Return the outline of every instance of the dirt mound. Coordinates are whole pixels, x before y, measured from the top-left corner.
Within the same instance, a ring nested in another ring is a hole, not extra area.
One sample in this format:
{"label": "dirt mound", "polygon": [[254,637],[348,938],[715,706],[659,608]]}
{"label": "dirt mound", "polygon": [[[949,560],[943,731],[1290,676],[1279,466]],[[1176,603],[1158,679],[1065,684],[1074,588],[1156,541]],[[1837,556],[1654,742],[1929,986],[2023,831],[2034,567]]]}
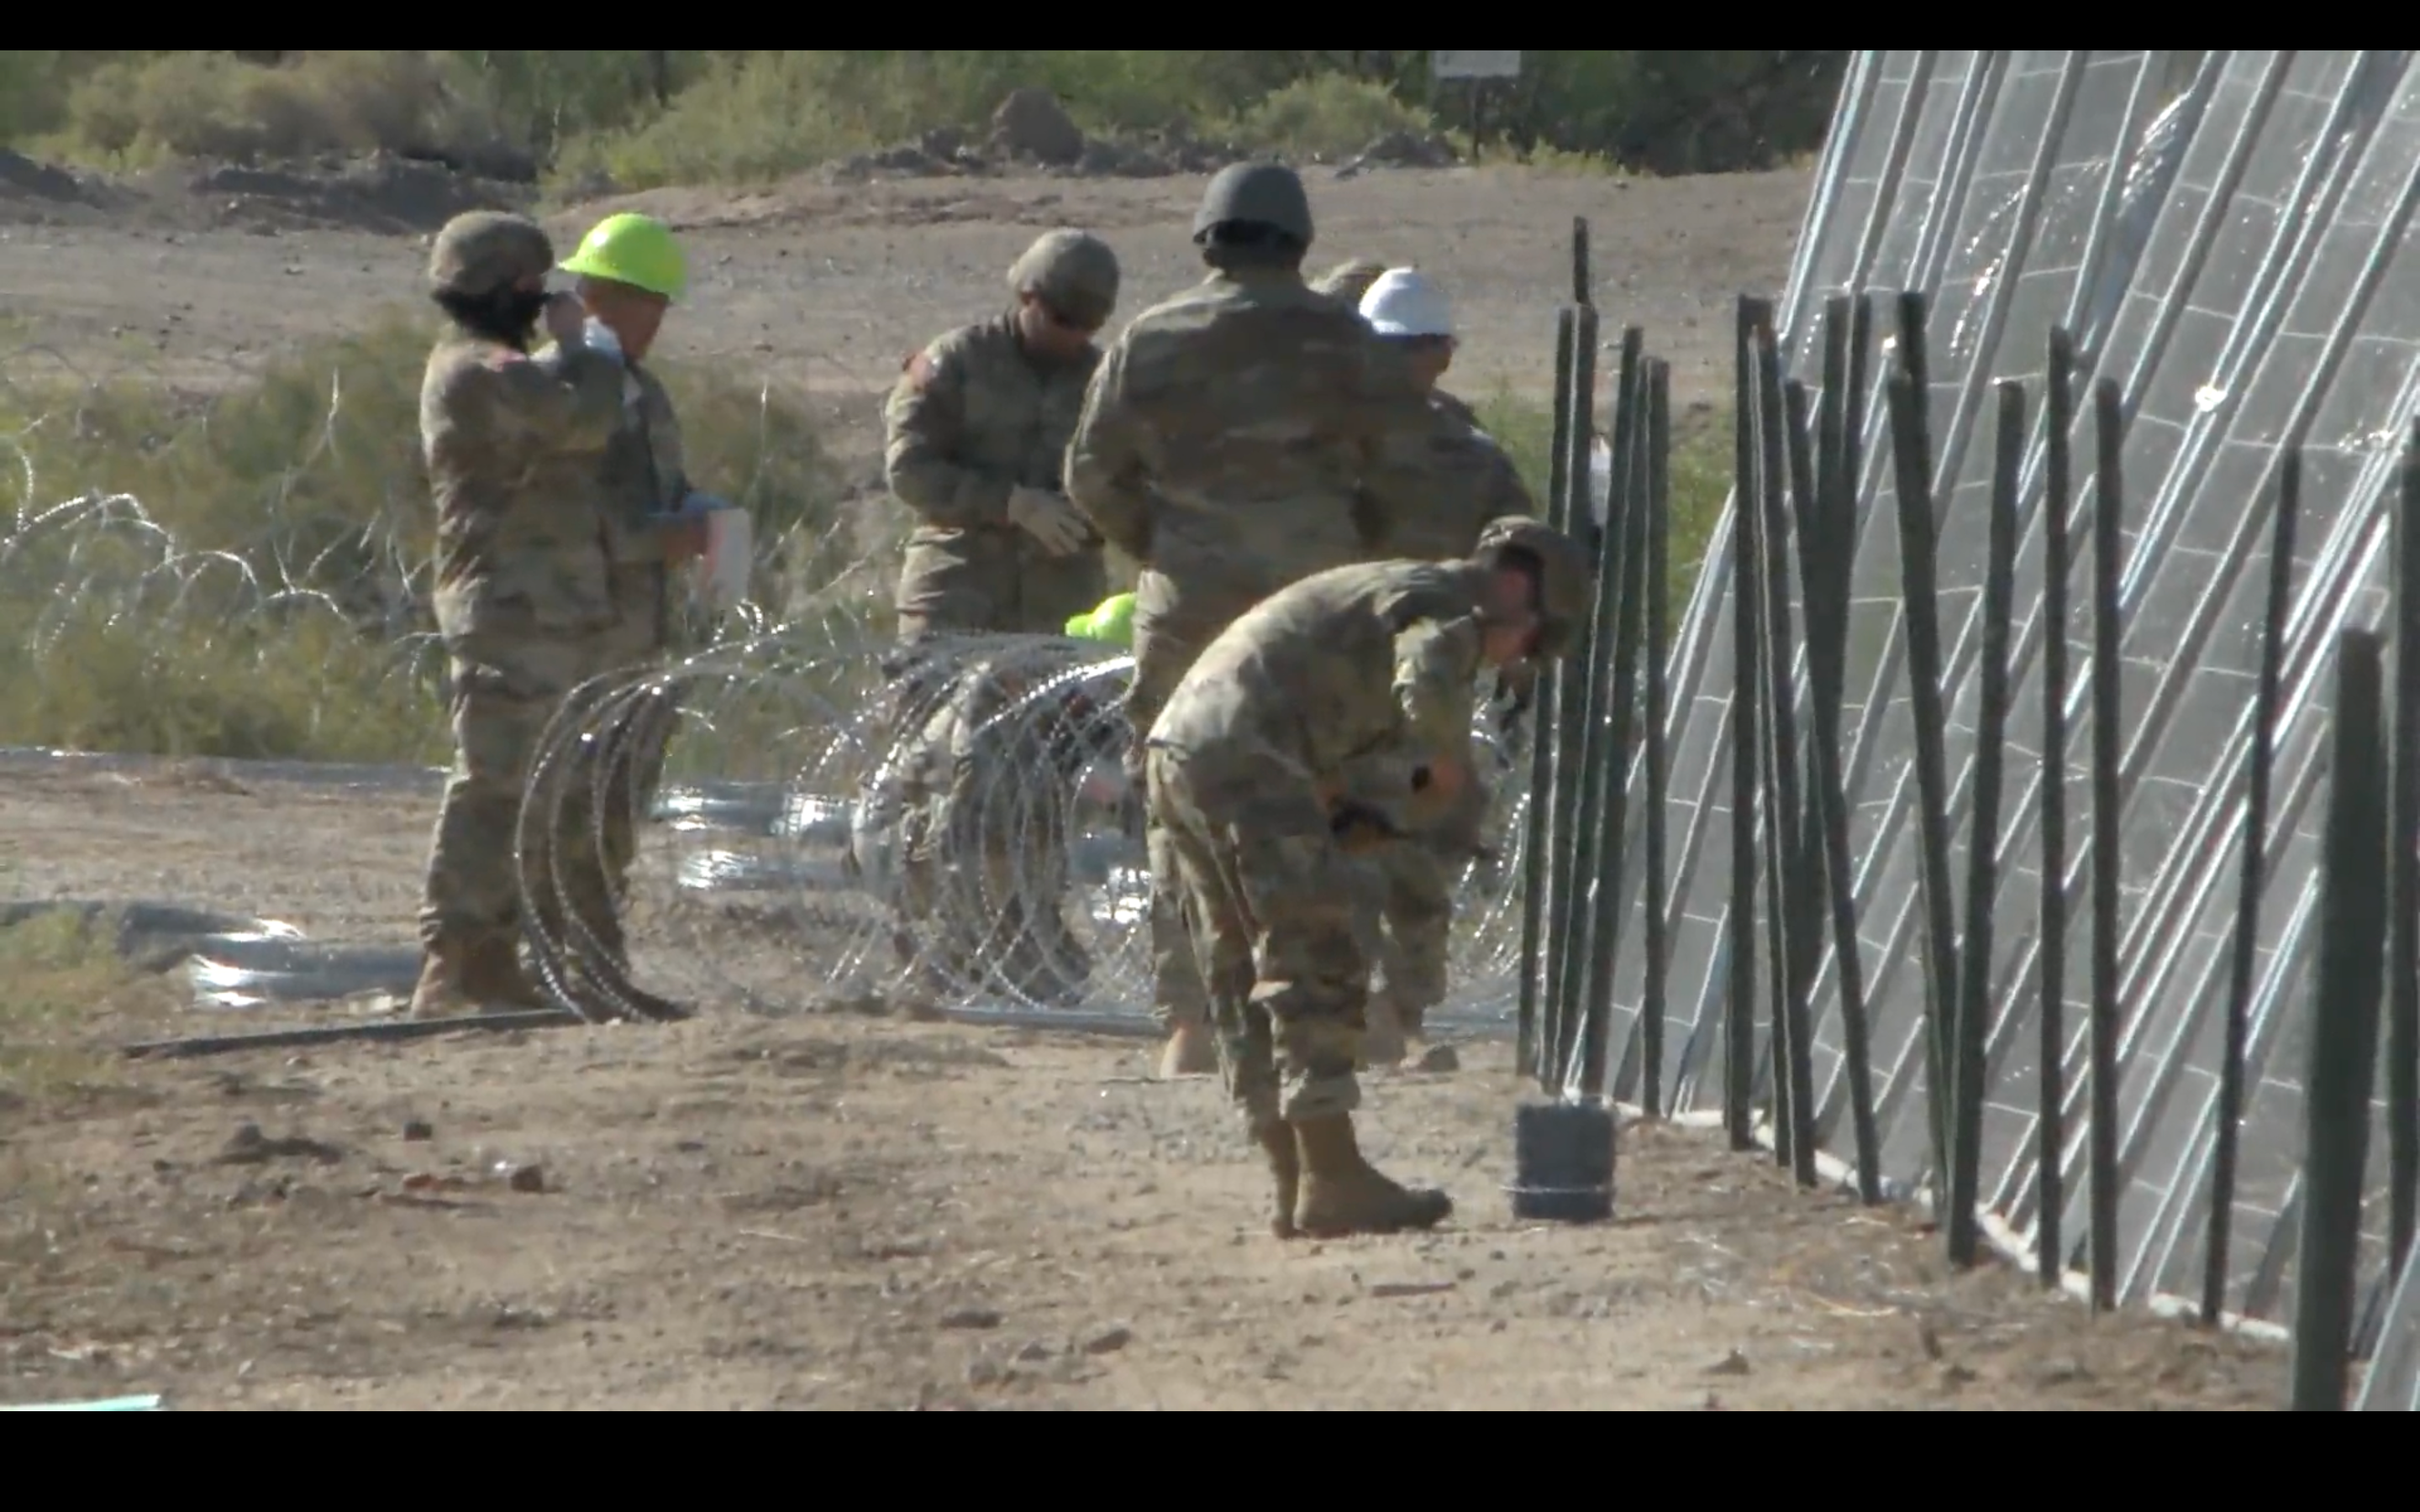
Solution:
{"label": "dirt mound", "polygon": [[84,174],[34,160],[12,150],[0,148],[0,224],[85,224],[101,218],[126,196],[99,175]]}
{"label": "dirt mound", "polygon": [[997,108],[992,118],[991,143],[995,152],[1010,158],[1026,157],[1046,164],[1063,165],[1075,163],[1084,153],[1087,138],[1049,91],[1036,87],[1022,87],[1012,92]]}
{"label": "dirt mound", "polygon": [[440,164],[382,154],[356,162],[275,167],[219,166],[190,175],[184,186],[192,195],[218,204],[222,223],[283,226],[291,224],[402,234],[434,230],[458,214],[475,209],[523,208],[532,197],[526,186],[451,171]]}

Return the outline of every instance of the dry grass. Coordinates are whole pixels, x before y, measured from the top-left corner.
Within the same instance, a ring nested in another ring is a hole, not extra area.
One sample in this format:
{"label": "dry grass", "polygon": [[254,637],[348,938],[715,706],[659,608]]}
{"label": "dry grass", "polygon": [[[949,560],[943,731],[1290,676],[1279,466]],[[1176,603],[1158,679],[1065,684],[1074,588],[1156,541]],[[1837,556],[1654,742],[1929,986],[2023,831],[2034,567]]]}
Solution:
{"label": "dry grass", "polygon": [[[432,323],[399,311],[356,334],[316,343],[283,359],[246,387],[205,403],[165,390],[143,373],[89,382],[20,360],[0,372],[0,743],[179,755],[431,760],[443,749],[426,594],[433,519],[418,452],[417,392]],[[762,540],[779,543],[759,591],[768,598],[813,586],[825,560],[813,547],[834,528],[841,491],[804,403],[727,372],[665,364],[697,484],[751,507]]]}

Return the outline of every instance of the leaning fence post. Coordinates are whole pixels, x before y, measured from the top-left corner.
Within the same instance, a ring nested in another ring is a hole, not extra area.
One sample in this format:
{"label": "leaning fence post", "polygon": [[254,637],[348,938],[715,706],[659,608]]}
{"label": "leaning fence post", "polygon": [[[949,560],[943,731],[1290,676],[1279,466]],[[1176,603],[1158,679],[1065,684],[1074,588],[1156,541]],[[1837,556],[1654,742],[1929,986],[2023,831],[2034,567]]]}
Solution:
{"label": "leaning fence post", "polygon": [[1754,333],[1763,319],[1764,302],[1743,295],[1737,307],[1732,522],[1733,686],[1730,706],[1732,766],[1730,803],[1731,884],[1727,918],[1729,972],[1725,1026],[1725,1122],[1733,1149],[1753,1149],[1753,1073],[1757,947],[1755,913],[1760,859],[1755,837],[1760,801],[1759,723],[1761,642],[1756,564],[1761,547],[1757,517],[1761,508],[1760,457],[1755,441],[1756,410]]}
{"label": "leaning fence post", "polygon": [[2097,459],[2094,522],[2094,654],[2092,665],[2093,872],[2092,995],[2087,1075],[2089,1104],[2089,1254],[2091,1304],[2096,1310],[2115,1309],[2117,1299],[2119,1192],[2118,1106],[2118,1042],[2121,1020],[2119,964],[2120,885],[2122,873],[2122,711],[2120,678],[2122,629],[2122,403],[2117,382],[2104,378],[2094,388]]}
{"label": "leaning fence post", "polygon": [[2339,635],[2332,722],[2331,781],[2320,885],[2320,945],[2314,986],[2309,1068],[2305,1082],[2306,1145],[2294,1317],[2291,1406],[2296,1411],[2341,1411],[2344,1406],[2357,1285],[2357,1253],[2386,940],[2387,859],[2379,816],[2386,809],[2388,779],[2382,690],[2382,643],[2376,632],[2348,629]]}
{"label": "leaning fence post", "polygon": [[2392,938],[2389,1017],[2386,1035],[2389,1149],[2389,1235],[2392,1273],[2399,1274],[2410,1255],[2420,1216],[2420,420],[2414,420],[2412,440],[2408,443],[2393,526],[2394,548],[2395,675],[2392,825]]}
{"label": "leaning fence post", "polygon": [[2068,937],[2066,813],[2067,756],[2066,704],[2069,688],[2069,602],[2071,569],[2071,530],[2073,339],[2063,328],[2050,333],[2046,379],[2047,443],[2044,515],[2043,679],[2040,804],[2040,821],[2037,1173],[2037,1269],[2040,1285],[2057,1287],[2067,1267],[2063,1237],[2067,1030],[2065,1025]]}
{"label": "leaning fence post", "polygon": [[2256,985],[2261,894],[2266,873],[2266,840],[2289,609],[2295,530],[2300,500],[2301,455],[2291,448],[2281,455],[2261,656],[2256,696],[2254,741],[2247,766],[2238,903],[2214,1121],[2214,1137],[2200,1321],[2216,1326],[2223,1313],[2228,1273],[2251,1002]]}

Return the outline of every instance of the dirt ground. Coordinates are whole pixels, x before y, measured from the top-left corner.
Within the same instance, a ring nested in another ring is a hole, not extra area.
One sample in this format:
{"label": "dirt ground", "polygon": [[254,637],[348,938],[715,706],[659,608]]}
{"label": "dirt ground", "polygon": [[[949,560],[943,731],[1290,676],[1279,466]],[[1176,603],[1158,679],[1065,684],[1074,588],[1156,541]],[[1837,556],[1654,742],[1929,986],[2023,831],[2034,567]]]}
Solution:
{"label": "dirt ground", "polygon": [[[845,416],[861,425],[872,411],[842,401],[887,388],[908,353],[946,327],[983,316],[1002,301],[1004,270],[1033,236],[1061,224],[1092,228],[1111,239],[1125,263],[1126,316],[1201,276],[1187,236],[1203,178],[1018,178],[915,179],[838,187],[810,182],[743,197],[669,189],[588,205],[547,219],[561,248],[607,211],[634,208],[663,215],[683,229],[691,258],[692,298],[665,329],[665,355],[718,363],[833,395]],[[1728,393],[1731,301],[1742,290],[1779,293],[1807,189],[1805,172],[1633,181],[1595,176],[1545,176],[1486,168],[1374,171],[1342,181],[1312,170],[1317,267],[1353,255],[1418,262],[1446,281],[1466,335],[1454,382],[1470,394],[1505,383],[1539,393],[1550,389],[1555,308],[1568,294],[1572,222],[1588,217],[1607,347],[1629,322],[1645,326],[1650,348],[1671,363],[1681,403]],[[427,247],[422,234],[383,235],[273,214],[198,190],[135,196],[129,189],[104,206],[0,194],[0,310],[19,326],[0,340],[46,349],[87,371],[116,371],[132,363],[181,386],[221,386],[292,342],[360,323],[385,305],[416,300]],[[32,351],[0,359],[0,378],[30,370]]]}
{"label": "dirt ground", "polygon": [[[1516,1224],[1508,1210],[1512,1110],[1524,1094],[1501,1043],[1466,1043],[1460,1072],[1372,1077],[1364,1126],[1373,1159],[1457,1197],[1452,1224],[1431,1236],[1285,1246],[1260,1228],[1261,1181],[1213,1083],[1151,1083],[1143,1041],[830,1014],[749,1015],[712,996],[695,1022],[124,1061],[107,1044],[310,1016],[288,1011],[202,1014],[152,977],[95,993],[0,1103],[0,1396],[23,1401],[163,1391],[172,1408],[1544,1409],[2263,1409],[2282,1401],[2282,1359],[2261,1346],[2134,1317],[2102,1322],[1997,1268],[1952,1276],[1931,1234],[1835,1193],[1800,1193],[1763,1157],[1732,1155],[1715,1135],[1653,1125],[1624,1132],[1616,1221],[1585,1228]],[[287,918],[318,938],[402,938],[428,797],[180,772],[0,768],[0,869],[11,896],[174,900]]]}
{"label": "dirt ground", "polygon": [[[336,1009],[203,1013],[166,979],[17,964],[0,980],[0,1400],[163,1392],[171,1407],[1914,1409],[2269,1408],[2283,1400],[2282,1361],[2267,1349],[2136,1318],[2100,1322],[1997,1269],[1954,1277],[1907,1217],[1792,1189],[1769,1163],[1669,1126],[1625,1132],[1617,1221],[1590,1228],[1518,1225],[1508,1214],[1512,1111],[1524,1093],[1500,1043],[1464,1044],[1460,1072],[1373,1077],[1364,1142],[1386,1167],[1449,1187],[1460,1209],[1429,1237],[1281,1246],[1261,1228],[1259,1177],[1212,1083],[1150,1083],[1144,1041],[828,1014],[753,1015],[706,985],[695,1022],[132,1062],[112,1048],[133,1039],[332,1017]],[[818,390],[857,427],[909,348],[995,304],[1005,264],[1042,227],[1083,224],[1111,236],[1126,259],[1130,311],[1195,276],[1184,235],[1199,179],[920,181],[727,197],[667,191],[632,200],[688,227],[697,289],[666,347]],[[1608,339],[1639,321],[1688,402],[1723,393],[1732,295],[1780,288],[1807,186],[1801,173],[1637,183],[1478,169],[1313,179],[1319,255],[1417,259],[1448,281],[1466,332],[1460,385],[1543,387],[1572,217],[1590,217]],[[244,213],[203,191],[0,196],[0,308],[13,323],[2,379],[43,360],[215,387],[287,346],[413,296],[423,238]],[[147,900],[285,918],[319,939],[395,943],[409,937],[430,795],[160,767],[0,765],[0,900]],[[605,206],[553,220],[566,239]],[[777,965],[748,986],[779,999]]]}

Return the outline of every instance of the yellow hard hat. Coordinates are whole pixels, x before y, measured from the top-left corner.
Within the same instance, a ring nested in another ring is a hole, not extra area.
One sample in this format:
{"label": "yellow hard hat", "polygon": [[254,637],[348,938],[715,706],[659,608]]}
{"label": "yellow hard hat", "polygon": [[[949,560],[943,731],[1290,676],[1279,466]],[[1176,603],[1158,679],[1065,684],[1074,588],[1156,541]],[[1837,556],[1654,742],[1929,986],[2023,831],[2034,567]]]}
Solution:
{"label": "yellow hard hat", "polygon": [[685,255],[667,224],[655,218],[627,211],[605,218],[587,233],[573,255],[559,265],[564,270],[579,275],[626,284],[675,301],[684,296],[687,283]]}
{"label": "yellow hard hat", "polygon": [[1129,592],[1113,595],[1091,611],[1073,616],[1066,622],[1065,632],[1069,638],[1098,640],[1130,650],[1132,645],[1132,620],[1136,596]]}

